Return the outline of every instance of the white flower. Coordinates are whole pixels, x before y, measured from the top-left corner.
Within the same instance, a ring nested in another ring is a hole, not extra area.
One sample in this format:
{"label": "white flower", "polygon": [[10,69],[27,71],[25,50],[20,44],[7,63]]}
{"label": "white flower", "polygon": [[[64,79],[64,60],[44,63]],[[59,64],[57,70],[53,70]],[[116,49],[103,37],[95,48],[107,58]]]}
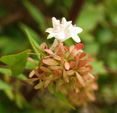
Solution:
{"label": "white flower", "polygon": [[66,21],[66,19],[64,18],[62,18],[62,22],[60,24],[60,20],[57,20],[54,16],[52,19],[53,28],[49,28],[45,31],[49,33],[50,33],[47,38],[48,39],[53,38],[51,37],[55,37],[57,39],[56,41],[55,39],[55,41],[57,45],[57,41],[58,40],[61,42],[65,41],[66,40],[71,37],[72,37],[73,40],[77,43],[81,42],[80,41],[80,39],[77,34],[81,33],[82,31],[83,30],[79,27],[74,26],[72,25],[72,21]]}

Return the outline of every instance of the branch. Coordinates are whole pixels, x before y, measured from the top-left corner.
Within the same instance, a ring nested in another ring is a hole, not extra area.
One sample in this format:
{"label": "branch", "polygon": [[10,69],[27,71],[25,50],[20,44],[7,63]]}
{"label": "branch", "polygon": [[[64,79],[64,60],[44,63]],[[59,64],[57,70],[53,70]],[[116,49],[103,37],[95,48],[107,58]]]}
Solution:
{"label": "branch", "polygon": [[83,5],[85,0],[74,0],[74,2],[69,15],[68,18],[68,20],[72,20],[73,25],[74,24],[81,11]]}

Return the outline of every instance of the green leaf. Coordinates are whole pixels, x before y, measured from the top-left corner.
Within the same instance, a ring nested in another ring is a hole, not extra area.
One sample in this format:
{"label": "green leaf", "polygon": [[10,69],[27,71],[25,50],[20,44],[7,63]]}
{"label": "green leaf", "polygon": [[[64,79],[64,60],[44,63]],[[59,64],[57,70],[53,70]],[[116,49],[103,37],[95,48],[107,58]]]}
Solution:
{"label": "green leaf", "polygon": [[31,15],[40,26],[40,27],[42,31],[45,30],[46,26],[44,17],[40,10],[38,9],[27,0],[23,0],[23,4],[29,12]]}
{"label": "green leaf", "polygon": [[[30,43],[32,47],[36,54],[37,53],[38,54],[39,53],[36,47],[37,47],[39,47],[39,45],[31,35],[29,31],[27,30],[29,29],[25,29],[27,35]],[[34,44],[33,44],[34,42],[36,46],[35,48]],[[38,58],[39,59],[40,59],[39,55]]]}
{"label": "green leaf", "polygon": [[[40,37],[40,35],[31,28],[28,26],[22,23],[19,23],[19,27],[21,28],[23,32],[27,32],[24,30],[27,29],[27,30],[30,34],[32,38],[33,36],[33,40],[34,40],[40,44],[44,42],[42,41],[46,41]],[[37,44],[37,46],[38,46],[38,45]]]}
{"label": "green leaf", "polygon": [[5,92],[4,93],[8,96],[10,100],[14,100],[14,95],[12,90],[8,89],[7,89],[3,91]]}
{"label": "green leaf", "polygon": [[6,83],[1,80],[0,81],[0,90],[4,90],[9,89],[11,90],[12,89],[12,85],[11,87],[10,85]]}
{"label": "green leaf", "polygon": [[34,87],[36,89],[40,89],[42,86],[43,88],[43,86],[45,82],[41,82]]}
{"label": "green leaf", "polygon": [[16,96],[15,99],[16,104],[21,110],[25,104],[26,106],[27,104],[27,102],[23,96],[20,92],[17,92],[15,96]]}
{"label": "green leaf", "polygon": [[47,56],[46,53],[45,53],[38,48],[32,40],[32,42],[33,44],[36,49],[37,49],[38,53],[41,53],[39,54],[43,56],[43,57]]}
{"label": "green leaf", "polygon": [[27,50],[25,51],[17,54],[11,55],[9,55],[1,57],[0,61],[8,65],[10,68],[12,72],[12,75],[16,76],[23,72],[24,69],[26,65],[27,59],[27,57],[30,55],[27,53],[31,52],[31,50]]}
{"label": "green leaf", "polygon": [[69,107],[75,110],[75,109],[65,98],[61,92],[56,92],[56,88],[55,84],[53,84],[54,94],[56,96],[62,101]]}

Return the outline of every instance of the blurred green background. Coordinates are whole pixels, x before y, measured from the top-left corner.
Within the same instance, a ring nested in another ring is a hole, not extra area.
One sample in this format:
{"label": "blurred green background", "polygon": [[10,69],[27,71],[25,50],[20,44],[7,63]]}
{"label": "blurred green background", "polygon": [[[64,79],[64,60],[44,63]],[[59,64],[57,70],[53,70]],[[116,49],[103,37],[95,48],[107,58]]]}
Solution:
{"label": "blurred green background", "polygon": [[[96,101],[88,103],[88,105],[84,107],[76,107],[76,112],[66,106],[65,104],[52,95],[46,91],[42,94],[38,91],[33,89],[31,85],[24,82],[26,78],[21,74],[18,79],[8,76],[11,75],[10,71],[6,69],[4,70],[0,68],[0,112],[3,113],[21,113],[19,112],[26,113],[117,113],[117,0],[0,0],[0,56],[16,53],[20,52],[27,49],[31,47],[23,28],[27,28],[30,31],[32,35],[38,42],[40,44],[45,41],[49,46],[53,41],[53,39],[46,41],[47,33],[45,33],[46,28],[52,26],[51,19],[53,16],[60,20],[63,16],[68,20],[72,20],[74,24],[79,27],[83,28],[83,32],[79,35],[82,41],[85,45],[84,50],[87,53],[92,55],[94,59],[92,64],[94,68],[95,73],[99,75],[98,83],[99,85],[99,90],[95,93],[96,97]],[[69,46],[75,43],[71,39],[65,42]],[[29,73],[23,73],[26,75]]]}

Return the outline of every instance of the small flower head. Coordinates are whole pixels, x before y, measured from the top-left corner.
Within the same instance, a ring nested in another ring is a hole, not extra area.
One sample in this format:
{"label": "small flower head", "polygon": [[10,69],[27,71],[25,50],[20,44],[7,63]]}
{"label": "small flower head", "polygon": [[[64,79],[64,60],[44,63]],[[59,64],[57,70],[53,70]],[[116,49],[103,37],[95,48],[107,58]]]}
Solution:
{"label": "small flower head", "polygon": [[60,24],[60,20],[57,20],[54,16],[52,19],[53,28],[49,28],[45,31],[49,33],[48,37],[46,38],[49,39],[53,37],[55,37],[55,39],[60,40],[58,41],[63,42],[68,39],[72,37],[73,40],[77,43],[79,43],[81,41],[77,34],[81,33],[82,31],[83,30],[79,27],[77,27],[71,24],[73,23],[70,21],[66,21],[66,19],[64,18],[62,18],[62,22]]}
{"label": "small flower head", "polygon": [[[39,48],[36,47],[40,53],[40,59],[38,65],[33,59],[29,58],[28,59],[29,61],[36,66],[29,75],[30,79],[26,80],[29,81],[38,81],[38,83],[35,87],[35,89],[44,88],[48,88],[51,93],[53,93],[53,87],[56,86],[54,90],[54,92],[62,92],[62,91],[66,92],[71,100],[71,101],[77,105],[81,105],[85,103],[86,100],[95,101],[94,90],[97,90],[98,86],[96,82],[95,81],[94,77],[91,73],[92,66],[86,63],[91,62],[90,57],[86,58],[85,59],[86,53],[83,52],[83,48],[84,46],[82,43],[78,43],[79,41],[80,42],[80,38],[76,35],[83,31],[82,30],[81,28],[74,26],[73,26],[71,21],[67,21],[65,20],[67,19],[63,18],[61,24],[59,19],[58,21],[55,17],[52,18],[53,28],[49,28],[45,31],[49,33],[49,34],[47,38],[48,39],[55,37],[54,43],[50,49],[46,44],[46,43],[41,44]],[[62,42],[70,38],[71,36],[76,43],[77,41],[78,44],[73,45],[69,47],[65,46]]]}

